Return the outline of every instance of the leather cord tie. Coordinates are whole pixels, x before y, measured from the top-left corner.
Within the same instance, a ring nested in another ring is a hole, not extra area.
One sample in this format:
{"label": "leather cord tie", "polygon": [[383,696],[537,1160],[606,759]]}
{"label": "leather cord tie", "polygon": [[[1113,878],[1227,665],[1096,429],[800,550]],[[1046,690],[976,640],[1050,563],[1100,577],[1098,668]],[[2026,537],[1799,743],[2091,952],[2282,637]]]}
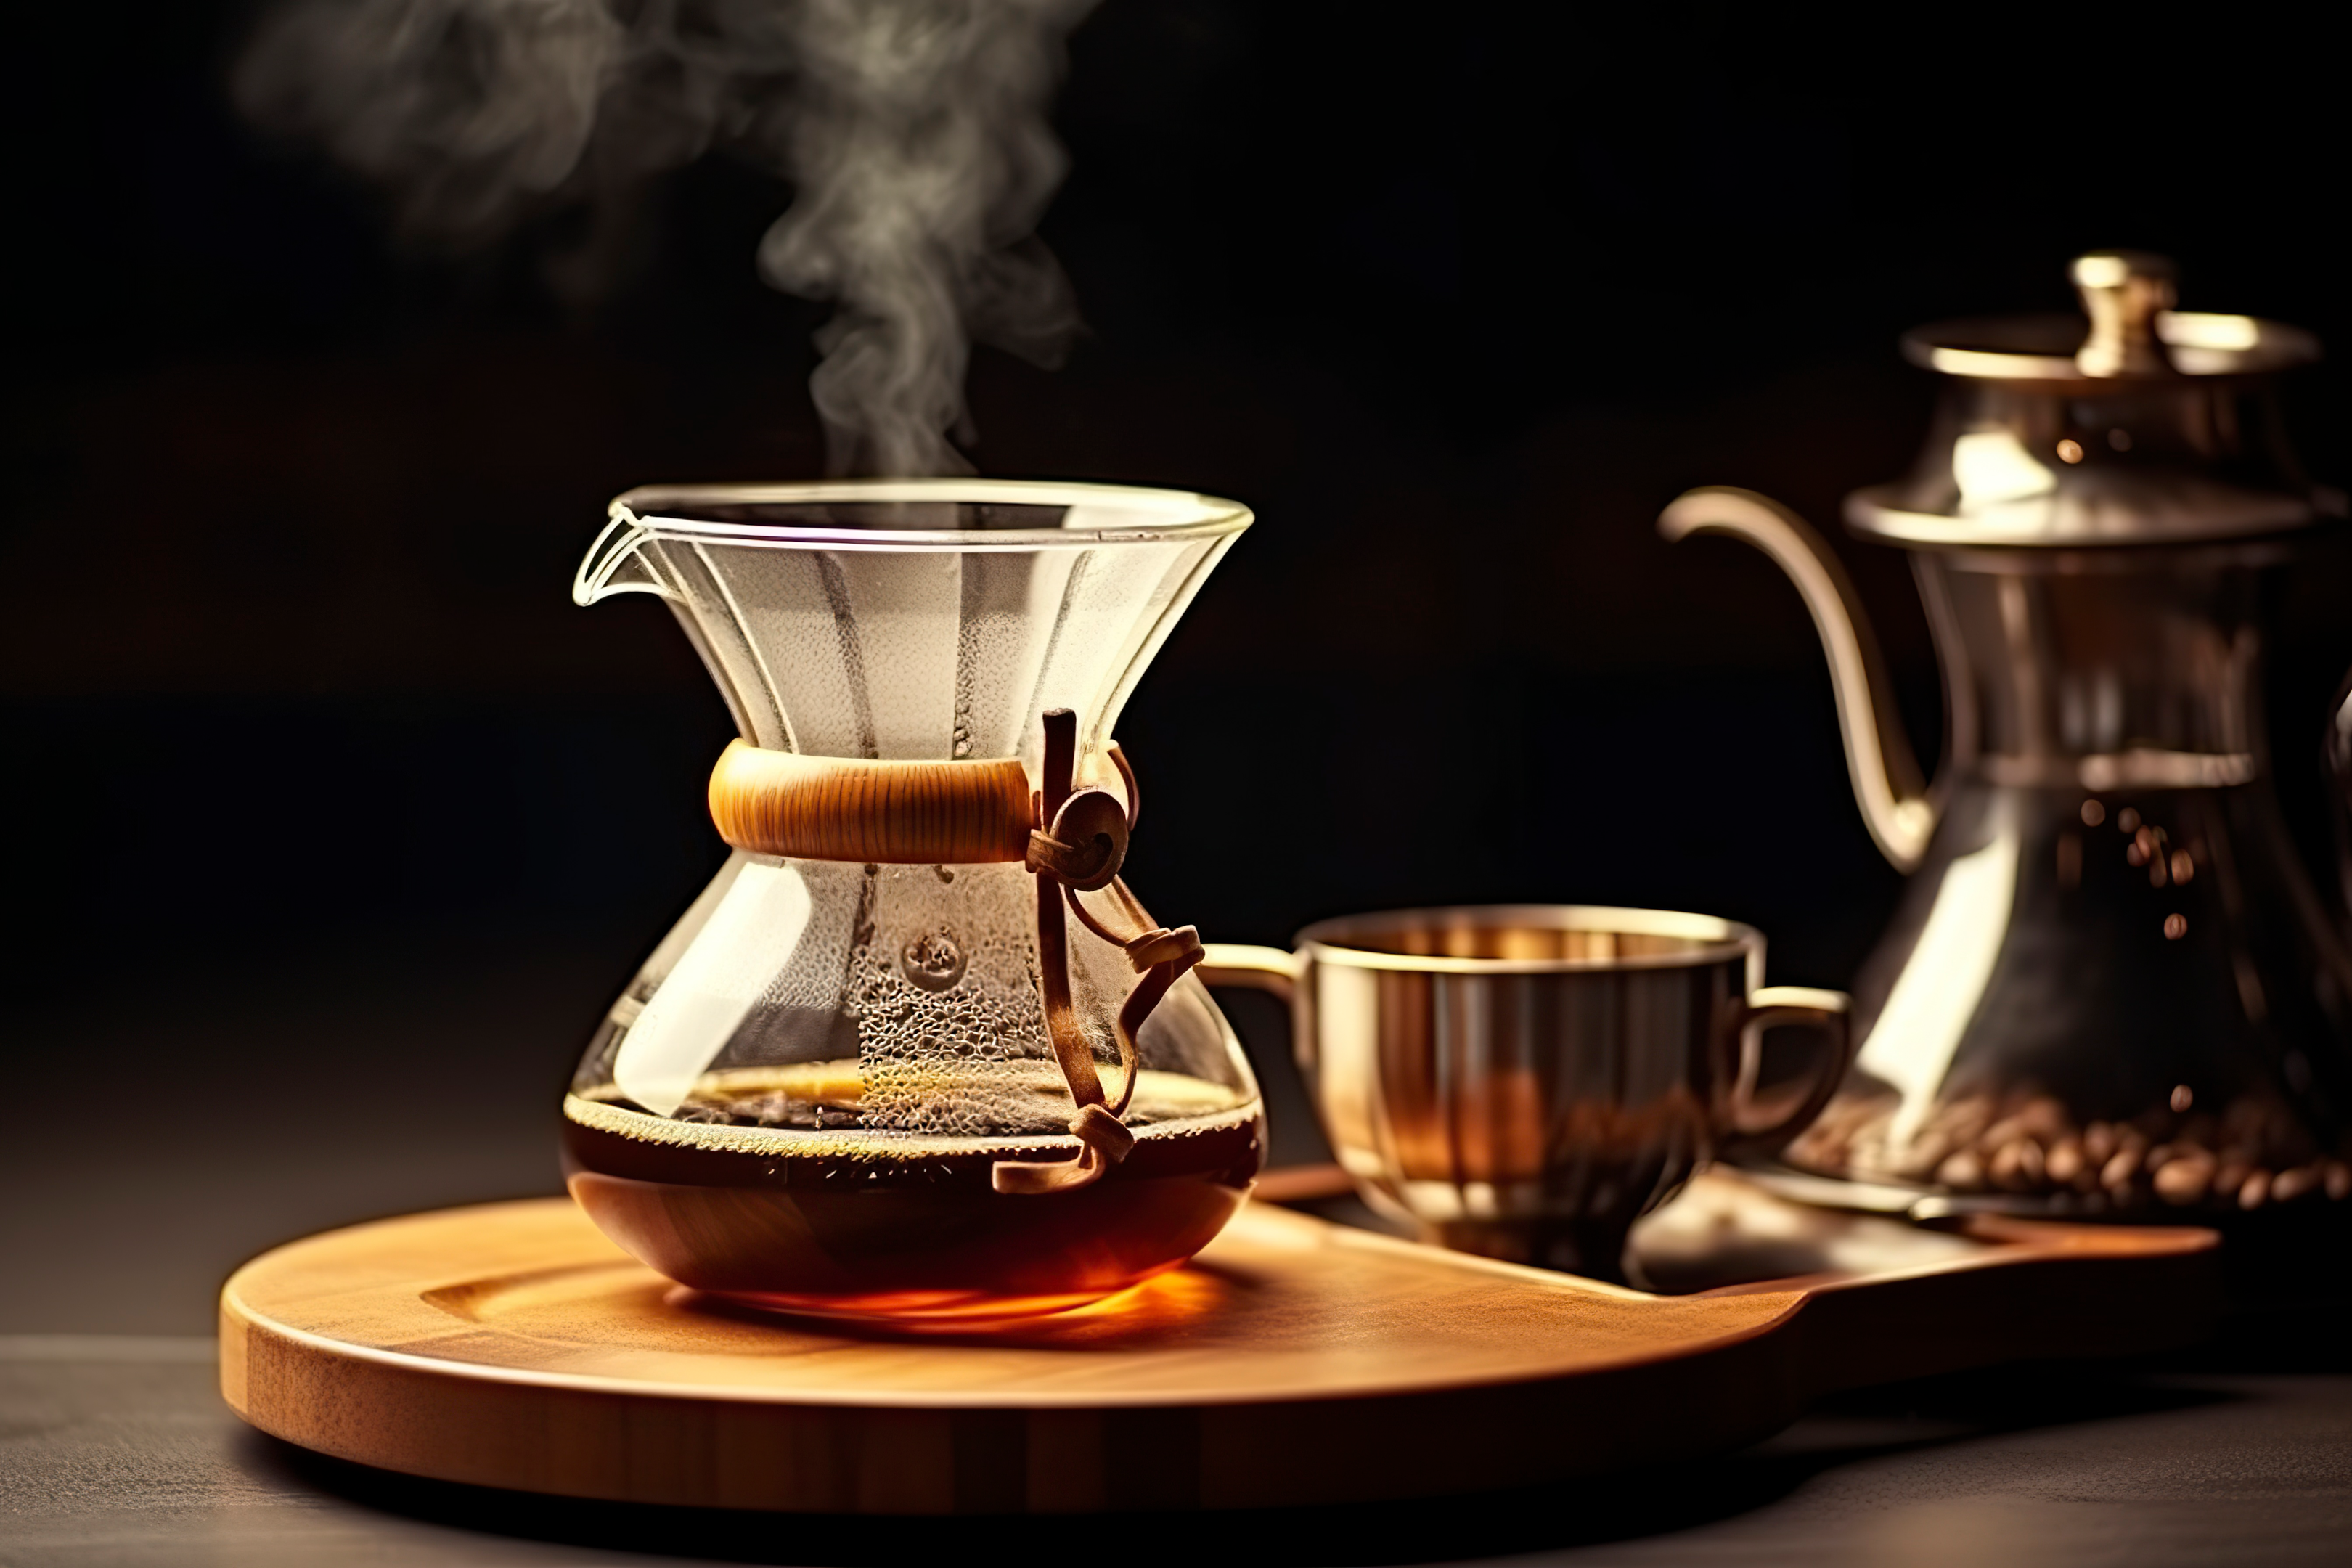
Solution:
{"label": "leather cord tie", "polygon": [[[1086,1187],[1127,1156],[1136,1139],[1123,1120],[1135,1094],[1139,1066],[1139,1031],[1167,992],[1203,954],[1196,929],[1158,927],[1118,877],[1140,807],[1133,770],[1115,742],[1106,752],[1120,774],[1126,801],[1104,789],[1075,787],[1076,717],[1067,709],[1044,713],[1045,744],[1040,789],[1032,795],[1019,762],[891,762],[803,756],[730,742],[715,767],[709,788],[711,816],[724,841],[747,851],[810,859],[898,864],[1021,863],[1034,877],[1040,985],[1048,1038],[1077,1110],[1067,1129],[1080,1142],[1075,1160],[997,1163],[991,1172],[994,1191],[1020,1195]],[[1066,910],[1097,937],[1122,949],[1139,977],[1114,1020],[1122,1073],[1116,1100],[1107,1093],[1087,1037],[1073,1005]],[[1106,891],[1114,909],[1108,916],[1087,909],[1079,894]]]}
{"label": "leather cord tie", "polygon": [[[1071,1190],[1092,1184],[1129,1152],[1135,1138],[1121,1120],[1131,1103],[1139,1070],[1139,1030],[1178,976],[1201,959],[1201,945],[1192,927],[1174,933],[1153,926],[1118,877],[1140,806],[1133,772],[1115,745],[1108,753],[1121,774],[1127,803],[1101,789],[1073,789],[1076,752],[1076,714],[1058,708],[1044,714],[1045,743],[1037,815],[1040,826],[1030,837],[1024,866],[1035,877],[1041,986],[1049,1038],[1079,1110],[1069,1129],[1082,1145],[1075,1161],[997,1163],[991,1171],[993,1189],[1004,1194],[1039,1194]],[[1115,1102],[1104,1092],[1090,1041],[1078,1022],[1071,1001],[1066,907],[1097,935],[1122,948],[1140,976],[1114,1022],[1122,1070],[1120,1089]],[[1121,934],[1107,927],[1081,903],[1078,894],[1108,888],[1137,929]]]}

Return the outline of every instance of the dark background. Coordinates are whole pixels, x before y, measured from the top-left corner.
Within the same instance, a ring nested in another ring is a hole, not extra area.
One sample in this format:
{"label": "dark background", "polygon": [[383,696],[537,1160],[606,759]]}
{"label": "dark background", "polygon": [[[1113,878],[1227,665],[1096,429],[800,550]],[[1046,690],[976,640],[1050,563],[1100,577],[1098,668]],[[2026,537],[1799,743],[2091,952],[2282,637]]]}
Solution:
{"label": "dark background", "polygon": [[[1130,878],[1159,911],[1218,939],[1277,941],[1317,916],[1404,902],[1530,898],[1695,908],[1761,924],[1780,981],[1847,980],[1896,891],[1850,800],[1822,657],[1795,595],[1761,557],[1719,541],[1667,548],[1652,520],[1688,485],[1740,483],[1832,526],[1843,492],[1901,470],[1921,436],[1932,388],[1893,351],[1903,327],[1953,313],[2069,308],[2068,257],[2114,244],[2175,255],[2188,307],[2276,316],[2345,344],[2341,83],[2330,55],[2277,12],[1979,6],[1800,17],[1765,8],[1108,2],[1076,35],[1057,121],[1075,166],[1042,231],[1073,278],[1090,331],[1058,373],[980,351],[970,383],[984,473],[1172,485],[1239,498],[1260,514],[1166,648],[1119,725],[1152,798]],[[219,1273],[272,1240],[367,1214],[551,1187],[554,1096],[609,996],[719,860],[700,787],[730,726],[679,633],[649,600],[575,611],[567,584],[613,493],[645,480],[813,478],[823,454],[805,383],[824,310],[759,284],[752,247],[792,193],[721,154],[663,183],[630,261],[594,292],[573,287],[581,215],[543,213],[492,249],[450,258],[396,243],[379,197],[237,122],[221,85],[247,11],[177,3],[41,8],[15,35],[7,606],[0,628],[9,833],[5,1251],[62,1267],[16,1272],[0,1328],[203,1331]],[[2352,566],[2327,543],[2284,582],[2270,683],[2280,792],[2315,855],[2325,832],[2315,753],[2321,703],[2352,656]],[[1938,732],[1935,669],[1902,558],[1842,539],[1927,756]],[[2347,479],[2346,380],[2325,365],[2291,387],[2293,425],[2317,476]]]}

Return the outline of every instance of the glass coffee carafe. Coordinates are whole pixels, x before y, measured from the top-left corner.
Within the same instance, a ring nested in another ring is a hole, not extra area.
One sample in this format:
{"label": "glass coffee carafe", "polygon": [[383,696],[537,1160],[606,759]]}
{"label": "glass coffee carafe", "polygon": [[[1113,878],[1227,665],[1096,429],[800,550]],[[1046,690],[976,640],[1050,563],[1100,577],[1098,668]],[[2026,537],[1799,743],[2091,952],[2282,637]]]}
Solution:
{"label": "glass coffee carafe", "polygon": [[2317,356],[2313,339],[2274,321],[2173,310],[2170,269],[2157,257],[2103,252],[2074,263],[2084,315],[1952,322],[1912,333],[1906,353],[1945,379],[1938,420],[1913,474],[1850,497],[1846,520],[1857,535],[1909,551],[1943,669],[1948,735],[1941,776],[1925,787],[1887,700],[1885,674],[1837,560],[1798,518],[1759,496],[1726,489],[1689,492],[1660,520],[1668,538],[1711,531],[1746,539],[1776,559],[1801,591],[1828,651],[1850,768],[1866,824],[1909,883],[1894,921],[1853,987],[1859,1054],[1843,1091],[1787,1157],[1812,1172],[1875,1184],[1899,1205],[2117,1215],[2242,1211],[2352,1199],[2352,957],[2298,863],[2273,796],[2262,716],[2263,581],[2293,561],[2299,539],[2342,517],[2345,498],[2305,480],[2288,448],[2271,391],[2277,374]]}
{"label": "glass coffee carafe", "polygon": [[727,699],[740,731],[711,777],[710,812],[735,852],[617,1000],[584,1056],[563,1107],[569,1188],[600,1228],[635,1257],[685,1285],[768,1308],[834,1316],[960,1323],[1060,1310],[1106,1297],[1183,1261],[1218,1232],[1250,1191],[1264,1147],[1259,1094],[1233,1033],[1191,970],[1202,952],[1192,928],[1160,928],[1116,876],[1139,805],[1133,773],[1110,735],[1126,697],[1208,573],[1251,519],[1244,508],[1198,496],[1100,487],[955,480],[641,489],[622,496],[578,574],[577,602],[644,592],[667,600]]}

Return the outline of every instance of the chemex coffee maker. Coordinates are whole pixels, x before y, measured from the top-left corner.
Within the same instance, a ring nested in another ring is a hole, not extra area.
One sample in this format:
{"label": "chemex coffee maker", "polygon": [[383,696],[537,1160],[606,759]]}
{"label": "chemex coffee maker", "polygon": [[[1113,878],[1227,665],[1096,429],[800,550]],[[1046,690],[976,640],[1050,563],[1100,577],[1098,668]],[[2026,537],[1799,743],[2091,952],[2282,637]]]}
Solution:
{"label": "chemex coffee maker", "polygon": [[2261,711],[2262,585],[2316,529],[2345,512],[2344,496],[2309,484],[2290,451],[2273,403],[2273,380],[2319,354],[2306,332],[2253,318],[2175,310],[2172,268],[2158,257],[2108,251],[2073,264],[2085,315],[1967,321],[1923,328],[1903,340],[1909,359],[1945,378],[1941,405],[1919,463],[1905,479],[1853,493],[1845,519],[1857,536],[1909,551],[1942,667],[1948,733],[1940,776],[1923,786],[1872,638],[1838,560],[1800,518],[1759,495],[1723,488],[1687,492],[1659,521],[1666,538],[1726,532],[1764,550],[1800,589],[1827,650],[1852,780],[1873,838],[1910,880],[1895,919],[1853,987],[1859,1054],[1839,1095],[1787,1158],[1802,1170],[1877,1186],[1898,1205],[2121,1215],[2245,1210],[2352,1197],[2352,955],[2299,867],[2272,791]]}
{"label": "chemex coffee maker", "polygon": [[725,697],[740,731],[712,773],[709,805],[732,856],[609,1010],[563,1103],[568,1186],[595,1224],[636,1258],[710,1296],[806,1315],[914,1324],[970,1324],[1054,1313],[1106,1298],[1181,1263],[1218,1233],[1248,1194],[1264,1147],[1259,1094],[1236,1038],[1192,971],[1203,952],[1193,928],[1160,926],[1118,876],[1141,802],[1135,773],[1110,733],[1129,693],[1209,572],[1252,519],[1245,508],[1200,496],[1116,487],[973,480],[646,487],[621,496],[573,584],[578,604],[643,593],[668,604]]}

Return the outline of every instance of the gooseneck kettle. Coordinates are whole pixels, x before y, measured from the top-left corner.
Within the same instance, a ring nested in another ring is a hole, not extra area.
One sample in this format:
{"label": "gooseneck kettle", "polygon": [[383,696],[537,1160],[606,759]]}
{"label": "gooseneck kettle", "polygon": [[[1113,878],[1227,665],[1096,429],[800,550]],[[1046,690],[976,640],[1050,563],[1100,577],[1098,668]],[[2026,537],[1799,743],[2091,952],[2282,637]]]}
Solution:
{"label": "gooseneck kettle", "polygon": [[2345,513],[2344,498],[2305,479],[2278,421],[2273,381],[2319,354],[2309,334],[2266,320],[2175,310],[2172,268],[2158,257],[2109,251],[2073,263],[2084,315],[1969,321],[1922,328],[1903,339],[1907,358],[1944,378],[1939,409],[1917,466],[1903,479],[1853,492],[1844,514],[1855,535],[1908,551],[1942,668],[1948,733],[1940,775],[1926,785],[1895,717],[1876,647],[1837,559],[1799,517],[1760,495],[1717,487],[1683,494],[1659,520],[1665,537],[1727,533],[1764,550],[1800,589],[1827,651],[1851,777],[1872,837],[1909,879],[1895,918],[1853,986],[1860,1053],[1841,1094],[1788,1158],[1816,1173],[1937,1195],[1948,1206],[2119,1215],[2347,1201],[2352,1181],[2352,954],[2300,868],[2273,797],[2261,717],[2262,580],[2294,559],[2299,542]]}

